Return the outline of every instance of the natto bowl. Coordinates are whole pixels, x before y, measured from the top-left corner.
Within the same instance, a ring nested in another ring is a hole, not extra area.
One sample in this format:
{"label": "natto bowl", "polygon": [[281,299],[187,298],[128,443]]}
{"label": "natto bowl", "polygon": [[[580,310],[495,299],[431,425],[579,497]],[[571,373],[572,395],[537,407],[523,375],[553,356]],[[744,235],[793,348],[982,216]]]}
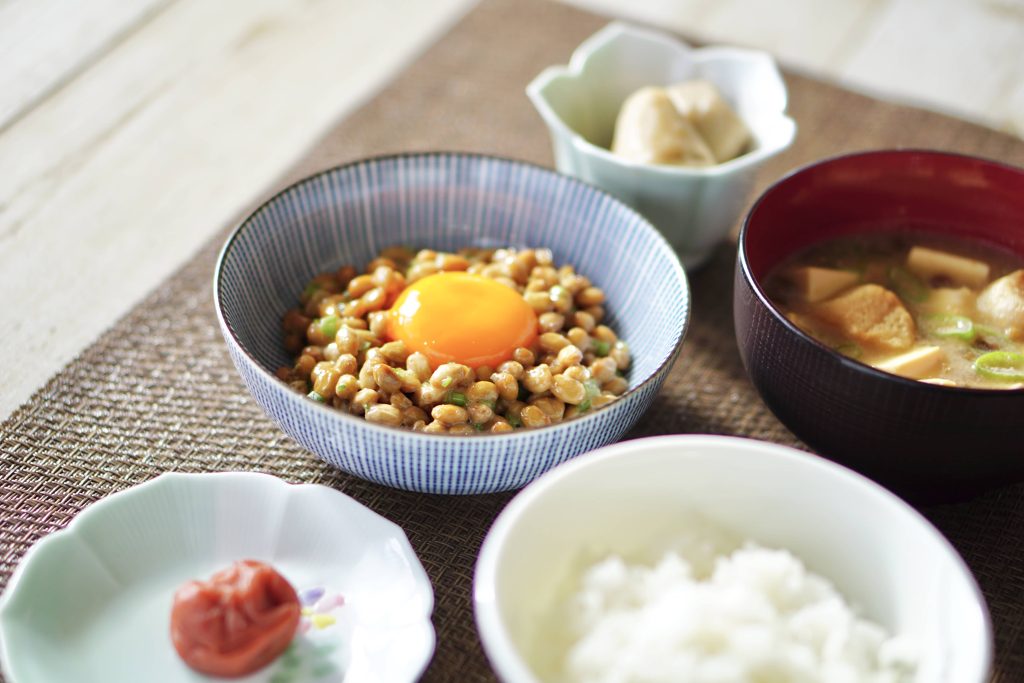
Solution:
{"label": "natto bowl", "polygon": [[[491,492],[518,488],[562,461],[615,440],[650,406],[680,349],[689,318],[690,296],[683,269],[669,245],[644,218],[607,194],[544,168],[506,159],[458,153],[424,153],[373,158],[331,169],[299,182],[276,195],[241,223],[224,246],[214,276],[214,296],[221,327],[231,356],[253,398],[299,444],[344,471],[387,486],[432,493],[463,494]],[[378,425],[314,402],[292,390],[274,376],[276,368],[293,363],[284,348],[280,320],[313,275],[349,264],[362,268],[385,247],[398,244],[441,250],[486,246],[549,247],[558,264],[569,263],[606,292],[607,323],[630,345],[632,356],[628,391],[618,400],[586,416],[535,430],[520,430],[510,434],[461,437],[427,434]]]}
{"label": "natto bowl", "polygon": [[747,372],[766,404],[789,429],[819,453],[852,467],[919,501],[962,498],[992,486],[1024,479],[1024,390],[977,389],[931,385],[882,372],[845,356],[812,338],[789,321],[767,296],[762,285],[767,274],[786,257],[810,245],[854,233],[926,232],[994,245],[1024,258],[1024,170],[987,160],[938,151],[886,150],[840,156],[807,166],[778,181],[757,200],[747,216],[741,232],[735,276],[734,316],[738,345]]}

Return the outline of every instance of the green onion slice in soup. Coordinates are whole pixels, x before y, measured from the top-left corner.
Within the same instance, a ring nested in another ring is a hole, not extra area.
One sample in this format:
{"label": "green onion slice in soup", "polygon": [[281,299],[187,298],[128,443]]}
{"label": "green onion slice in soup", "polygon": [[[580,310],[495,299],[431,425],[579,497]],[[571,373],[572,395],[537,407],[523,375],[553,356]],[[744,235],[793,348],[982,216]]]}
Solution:
{"label": "green onion slice in soup", "polygon": [[1019,353],[1003,351],[994,351],[982,355],[975,360],[974,368],[977,373],[985,377],[998,380],[1012,382],[1019,382],[1024,381],[1024,353]]}
{"label": "green onion slice in soup", "polygon": [[889,278],[898,295],[905,300],[916,303],[920,303],[926,300],[929,296],[929,292],[928,288],[922,280],[903,268],[898,266],[892,268],[889,273]]}
{"label": "green onion slice in soup", "polygon": [[930,334],[942,338],[955,338],[970,343],[978,336],[973,321],[965,316],[950,314],[933,314],[923,318],[923,326]]}

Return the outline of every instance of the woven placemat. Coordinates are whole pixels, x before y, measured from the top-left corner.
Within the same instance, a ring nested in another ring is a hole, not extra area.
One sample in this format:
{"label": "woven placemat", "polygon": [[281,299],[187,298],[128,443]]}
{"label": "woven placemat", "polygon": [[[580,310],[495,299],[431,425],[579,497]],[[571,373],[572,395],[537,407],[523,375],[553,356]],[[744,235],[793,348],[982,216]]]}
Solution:
{"label": "woven placemat", "polygon": [[[30,544],[67,524],[87,504],[167,471],[258,470],[295,482],[315,482],[333,486],[403,526],[435,585],[438,647],[424,681],[494,681],[480,648],[471,610],[471,580],[475,558],[486,529],[511,496],[442,497],[394,491],[340,474],[292,442],[250,400],[228,357],[215,320],[209,281],[224,232],[62,371],[0,427],[0,589]],[[493,153],[551,165],[547,133],[522,92],[528,81],[546,65],[565,63],[574,47],[608,20],[544,0],[486,0],[375,99],[336,126],[281,183],[347,160],[394,151],[445,149]],[[694,302],[692,324],[682,353],[656,404],[628,436],[691,432],[743,435],[800,447],[799,443],[766,409],[747,380],[737,354],[730,317],[734,248],[725,246],[707,267],[691,275]],[[826,156],[857,149],[903,146],[956,150],[1024,165],[1024,141],[943,116],[881,102],[788,72],[790,111],[800,125],[796,145],[762,172],[758,189],[792,167]],[[996,629],[997,661],[994,681],[1024,681],[1024,486],[1014,486],[965,504],[930,508],[925,511],[951,539],[976,573],[989,602]]]}

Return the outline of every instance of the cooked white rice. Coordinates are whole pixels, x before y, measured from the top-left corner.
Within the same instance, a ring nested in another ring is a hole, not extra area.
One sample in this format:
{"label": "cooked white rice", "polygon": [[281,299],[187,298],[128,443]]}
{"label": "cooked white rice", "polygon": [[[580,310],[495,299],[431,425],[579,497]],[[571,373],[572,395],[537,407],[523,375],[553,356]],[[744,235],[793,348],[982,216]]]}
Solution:
{"label": "cooked white rice", "polygon": [[675,552],[668,552],[655,567],[628,564],[620,557],[612,556],[586,570],[568,611],[574,641],[564,663],[564,680],[574,683],[900,683],[911,680],[914,667],[913,648],[904,639],[891,637],[879,625],[858,617],[828,580],[807,571],[800,560],[788,552],[748,545],[717,559],[709,577],[696,579],[693,567]]}

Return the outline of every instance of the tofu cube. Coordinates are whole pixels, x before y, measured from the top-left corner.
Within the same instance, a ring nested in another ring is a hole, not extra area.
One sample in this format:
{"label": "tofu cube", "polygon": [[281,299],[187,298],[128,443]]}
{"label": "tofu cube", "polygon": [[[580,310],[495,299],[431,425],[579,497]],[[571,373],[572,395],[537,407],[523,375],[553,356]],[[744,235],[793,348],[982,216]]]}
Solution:
{"label": "tofu cube", "polygon": [[942,386],[954,387],[958,385],[953,381],[945,378],[934,377],[930,378],[919,379],[921,382],[934,385]]}
{"label": "tofu cube", "polygon": [[811,266],[794,268],[786,273],[786,278],[796,286],[798,295],[804,300],[810,303],[815,303],[825,300],[857,283],[860,277],[856,272]]}
{"label": "tofu cube", "polygon": [[973,317],[974,305],[977,294],[967,286],[958,288],[936,288],[931,290],[927,299],[921,306],[922,311],[928,313],[943,313]]}
{"label": "tofu cube", "polygon": [[889,351],[899,351],[907,349],[913,344],[916,330],[913,319],[898,297],[891,291],[877,284],[864,284],[834,298],[817,304],[811,310],[816,317],[833,326],[847,339],[869,349]]}
{"label": "tofu cube", "polygon": [[941,367],[946,358],[945,353],[940,347],[931,346],[917,348],[894,357],[872,364],[878,369],[894,374],[913,379],[922,379],[934,375]]}
{"label": "tofu cube", "polygon": [[915,245],[908,254],[906,264],[908,270],[927,282],[933,278],[940,277],[948,278],[953,284],[979,289],[989,280],[989,266],[984,262]]}
{"label": "tofu cube", "polygon": [[1019,341],[1024,341],[1024,268],[996,280],[983,290],[977,300],[977,308],[979,312],[988,323],[1003,328],[1008,336]]}

